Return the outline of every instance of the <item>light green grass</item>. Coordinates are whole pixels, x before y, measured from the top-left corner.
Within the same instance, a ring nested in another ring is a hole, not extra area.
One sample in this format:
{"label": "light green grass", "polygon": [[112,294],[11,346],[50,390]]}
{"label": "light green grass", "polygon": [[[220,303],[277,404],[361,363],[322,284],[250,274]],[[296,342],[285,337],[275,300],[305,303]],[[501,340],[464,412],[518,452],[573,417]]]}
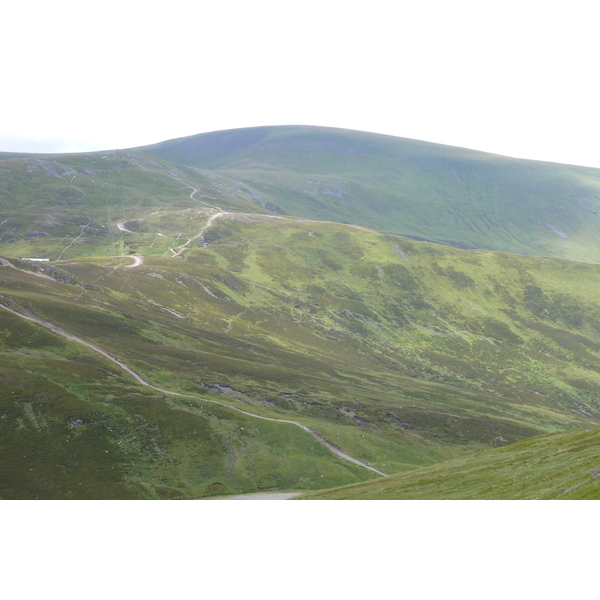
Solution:
{"label": "light green grass", "polygon": [[501,449],[493,450],[400,475],[361,484],[357,484],[305,495],[295,499],[342,499],[359,500],[376,499],[383,500],[406,499],[424,500],[443,499],[585,499],[589,500],[600,499],[600,459],[597,452],[600,441],[600,427],[534,437]]}

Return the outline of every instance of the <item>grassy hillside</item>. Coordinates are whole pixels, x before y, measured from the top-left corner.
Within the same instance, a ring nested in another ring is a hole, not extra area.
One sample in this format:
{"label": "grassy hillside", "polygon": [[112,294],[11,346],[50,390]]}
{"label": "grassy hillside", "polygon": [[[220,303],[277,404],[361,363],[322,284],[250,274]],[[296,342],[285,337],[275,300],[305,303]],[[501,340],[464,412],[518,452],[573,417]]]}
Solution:
{"label": "grassy hillside", "polygon": [[595,427],[534,437],[501,449],[493,450],[408,473],[361,484],[357,484],[305,495],[298,499],[345,499],[356,500],[379,499],[416,499],[420,500],[443,499],[557,499],[565,500],[582,499],[588,500],[600,499],[600,460],[598,456],[598,446],[600,442],[600,428]]}
{"label": "grassy hillside", "polygon": [[358,224],[384,232],[400,234],[465,248],[481,248],[599,263],[600,251],[595,242],[600,220],[600,171],[596,169],[516,159],[458,148],[394,137],[346,130],[314,127],[260,127],[196,135],[136,149],[175,162],[217,172],[253,189],[258,196],[284,213],[308,218]]}
{"label": "grassy hillside", "polygon": [[[235,413],[209,419],[196,405],[199,398],[219,399],[272,418],[295,419],[307,425],[348,454],[388,473],[402,472],[532,436],[599,422],[600,331],[597,320],[599,266],[454,249],[339,225],[257,215],[228,214],[220,218],[178,256],[146,256],[142,265],[131,268],[132,258],[86,258],[42,264],[4,259],[0,272],[0,300],[19,312],[33,314],[109,351],[158,387],[193,395],[192,404],[148,391],[98,357],[73,358],[89,352],[57,340],[13,315],[1,314],[7,382],[19,381],[19,399],[6,395],[3,439],[23,440],[24,447],[43,449],[52,464],[64,465],[62,454],[52,455],[37,423],[52,423],[48,436],[59,439],[76,431],[92,456],[115,445],[120,487],[139,497],[190,497],[264,489],[318,489],[377,477],[373,473],[341,461],[307,435],[282,424],[259,422]],[[143,253],[155,237],[155,216],[148,218],[136,233],[122,234]],[[183,409],[198,416],[187,439],[178,439]],[[28,469],[35,451],[4,462],[20,473]],[[136,427],[149,419],[141,409],[157,413],[151,434]],[[35,397],[53,399],[37,417]],[[77,465],[89,475],[99,470],[79,457]],[[125,447],[130,437],[146,439],[145,446]],[[301,442],[305,456],[289,451]],[[8,497],[19,488],[14,485],[3,492]],[[0,452],[22,447],[12,442]],[[81,419],[88,430],[70,424]],[[159,455],[165,461],[157,477]],[[79,408],[64,412],[71,401]],[[197,454],[199,437],[205,454]],[[82,435],[92,429],[99,438]],[[169,470],[167,464],[187,465]],[[168,435],[161,447],[159,435]]]}
{"label": "grassy hillside", "polygon": [[[267,212],[255,204],[252,191],[219,175],[167,163],[158,158],[119,152],[74,155],[56,155],[0,160],[0,255],[16,257],[41,257],[53,260],[83,256],[122,256],[136,250],[129,243],[119,225],[135,231],[152,215],[157,228],[145,252],[157,255],[163,254],[195,225],[195,219],[211,213],[216,202],[226,210]],[[173,231],[169,226],[172,221],[178,222]]]}
{"label": "grassy hillside", "polygon": [[[270,489],[306,489],[363,480],[375,475],[336,457],[294,426],[256,420],[235,411],[195,399],[177,399],[143,388],[106,361],[31,326],[10,322],[12,347],[2,344],[0,374],[0,499],[114,499],[191,498]],[[13,338],[21,336],[22,347]]]}
{"label": "grassy hillside", "polygon": [[[600,170],[516,159],[407,139],[344,130],[312,127],[264,127],[203,134],[128,151],[69,155],[6,155],[0,162],[0,254],[18,257],[42,251],[56,259],[67,245],[62,241],[78,236],[82,228],[104,241],[102,253],[116,256],[132,249],[123,247],[117,223],[142,221],[159,210],[167,224],[170,212],[215,207],[243,212],[293,216],[362,225],[380,231],[466,248],[478,248],[596,263],[600,262],[596,233],[600,224]],[[157,236],[154,253],[164,252],[174,240]],[[168,238],[170,231],[159,231]]]}
{"label": "grassy hillside", "polygon": [[[526,231],[526,211],[554,206],[557,192],[568,198],[570,224],[591,206],[596,171],[531,163],[383,136],[314,128],[258,128],[187,138],[142,151],[11,157],[0,161],[0,498],[190,498],[267,490],[315,490],[379,479],[373,471],[342,459],[304,430],[281,419],[300,423],[355,459],[387,474],[404,473],[516,443],[536,435],[592,427],[600,422],[600,340],[599,303],[600,265],[439,245],[389,233],[431,226],[436,236],[451,223],[449,206],[455,206],[455,245],[476,245],[466,232],[475,230],[471,200],[476,197],[490,231],[480,230],[489,247],[502,246],[500,221],[506,219],[505,231]],[[546,225],[518,251],[533,253],[548,231],[559,244],[545,246],[547,256],[576,255],[576,244],[592,264],[595,250],[583,225],[566,239]],[[154,388],[142,384],[107,356],[66,337],[69,333],[129,366]],[[587,187],[586,201],[573,201],[575,180]],[[47,257],[46,263],[28,262],[23,257]]]}

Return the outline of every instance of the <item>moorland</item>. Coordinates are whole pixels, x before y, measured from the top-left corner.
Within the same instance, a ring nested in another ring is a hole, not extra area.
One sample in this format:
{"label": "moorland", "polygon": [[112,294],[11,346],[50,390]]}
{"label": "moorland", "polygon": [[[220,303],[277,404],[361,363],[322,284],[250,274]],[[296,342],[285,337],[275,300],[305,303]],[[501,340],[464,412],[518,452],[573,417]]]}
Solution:
{"label": "moorland", "polygon": [[66,155],[0,155],[0,499],[150,499],[203,498],[261,491],[301,491],[311,498],[593,498],[600,497],[596,443],[600,427],[600,251],[597,244],[600,170],[521,160],[389,136],[315,127],[265,127],[202,134],[135,149]]}

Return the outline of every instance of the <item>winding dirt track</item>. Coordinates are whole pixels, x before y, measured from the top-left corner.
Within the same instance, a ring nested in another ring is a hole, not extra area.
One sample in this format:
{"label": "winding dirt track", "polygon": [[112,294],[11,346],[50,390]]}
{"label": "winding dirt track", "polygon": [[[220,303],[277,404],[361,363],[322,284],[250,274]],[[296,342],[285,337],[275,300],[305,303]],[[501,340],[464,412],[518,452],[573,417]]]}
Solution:
{"label": "winding dirt track", "polygon": [[[195,239],[200,238],[203,234],[213,223],[218,218],[237,214],[225,211],[218,207],[196,199],[194,197],[198,189],[172,174],[164,173],[163,174],[177,181],[186,187],[192,190],[188,197],[193,201],[218,211],[209,217],[207,222],[197,235],[190,238],[183,244],[175,248],[169,248],[163,256],[167,255],[170,250],[172,259],[179,256],[188,249],[188,245]],[[340,223],[329,221],[315,221],[307,219],[289,219],[291,218],[275,215],[259,215],[267,218],[284,219],[292,222],[311,223],[334,223],[339,225]],[[135,233],[125,227],[127,220],[116,223],[117,228],[122,232],[127,233]],[[145,171],[157,173],[153,169],[148,169],[132,158],[129,157],[133,164]],[[344,224],[347,226],[363,230],[369,232],[374,231],[358,225]],[[141,263],[134,263],[131,267],[137,266]],[[158,213],[153,213],[151,216]]]}
{"label": "winding dirt track", "polygon": [[130,233],[136,233],[126,228],[125,225],[128,221],[121,221],[123,222],[118,222],[116,225],[119,230],[123,232]]}
{"label": "winding dirt track", "polygon": [[290,493],[283,492],[279,493],[275,492],[266,492],[262,493],[247,494],[239,495],[208,498],[201,498],[201,500],[287,500],[302,494],[302,492]]}
{"label": "winding dirt track", "polygon": [[191,241],[200,237],[201,237],[206,229],[210,227],[217,218],[231,214],[227,212],[222,211],[211,215],[206,224],[202,228],[198,234],[189,239],[182,245],[175,249],[171,248],[171,252],[174,253],[172,257],[176,257],[180,255],[186,248]]}
{"label": "winding dirt track", "polygon": [[225,407],[255,418],[275,422],[291,424],[300,428],[309,434],[339,457],[383,476],[387,476],[387,474],[358,460],[353,458],[336,448],[322,437],[304,425],[295,421],[271,418],[255,414],[225,403],[188,394],[184,394],[156,387],[148,382],[127,365],[104,350],[48,322],[33,315],[27,315],[12,309],[0,302],[1,308],[17,316],[37,324],[57,335],[74,342],[81,344],[103,356],[114,363],[133,377],[141,384],[161,393],[174,396],[198,399]]}
{"label": "winding dirt track", "polygon": [[139,256],[131,256],[128,258],[132,258],[134,262],[131,264],[126,266],[125,268],[133,268],[139,266],[143,263],[143,257]]}
{"label": "winding dirt track", "polygon": [[77,240],[81,238],[85,229],[90,225],[92,221],[90,217],[88,215],[88,223],[84,224],[81,228],[81,230],[78,236],[71,241],[69,245],[65,247],[59,255],[56,260],[60,260],[65,251],[73,245]]}

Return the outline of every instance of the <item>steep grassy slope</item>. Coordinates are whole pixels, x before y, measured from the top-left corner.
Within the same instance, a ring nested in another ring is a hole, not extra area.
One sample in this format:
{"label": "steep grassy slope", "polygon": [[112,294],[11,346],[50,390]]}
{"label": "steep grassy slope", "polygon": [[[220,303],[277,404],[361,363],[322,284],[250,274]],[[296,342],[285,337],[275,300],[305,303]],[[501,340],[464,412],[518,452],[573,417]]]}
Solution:
{"label": "steep grassy slope", "polygon": [[356,500],[379,499],[561,499],[600,499],[600,460],[598,454],[598,447],[600,443],[600,428],[596,427],[561,433],[543,435],[525,440],[504,448],[490,451],[419,470],[363,484],[358,484],[305,495],[301,499],[347,499]]}
{"label": "steep grassy slope", "polygon": [[253,189],[257,197],[288,214],[314,219],[360,224],[383,232],[402,234],[461,247],[482,248],[600,263],[600,253],[596,241],[600,220],[600,170],[516,159],[413,140],[346,130],[311,127],[260,127],[202,134],[135,149],[178,163],[212,170]]}
{"label": "steep grassy slope", "polygon": [[[347,226],[266,216],[229,213],[220,217],[176,257],[146,256],[142,265],[130,268],[128,258],[91,258],[56,262],[48,265],[5,259],[0,267],[0,300],[19,311],[28,311],[110,351],[156,386],[205,398],[222,399],[265,416],[300,420],[354,457],[389,473],[406,471],[545,432],[559,431],[599,421],[600,339],[597,295],[600,271],[597,266],[442,247]],[[42,438],[34,423],[52,423],[48,439],[78,433],[94,457],[102,444],[115,444],[120,469],[118,483],[131,493],[149,497],[192,496],[270,488],[313,489],[373,478],[372,472],[342,462],[299,430],[290,438],[289,426],[262,422],[255,428],[250,417],[228,413],[227,419],[208,418],[194,405],[145,390],[96,357],[70,361],[61,342],[36,341],[35,325],[21,324],[15,315],[1,314],[7,375],[19,381],[19,401],[5,396],[7,421],[1,421],[14,441],[3,448],[41,448]],[[137,233],[123,233],[124,238],[144,251],[155,238],[156,215],[145,220]],[[132,428],[143,406],[161,415],[150,435]],[[184,441],[177,439],[183,407],[200,418]],[[160,487],[152,452],[153,439],[164,452]],[[36,411],[38,395],[71,399],[51,402],[38,418]],[[31,449],[18,461],[10,456],[17,473],[30,468]],[[121,451],[129,436],[147,440],[146,446]],[[88,437],[69,420],[80,420],[100,438]],[[51,464],[65,464],[60,454],[47,456]],[[118,436],[105,433],[96,422],[118,430]],[[155,437],[173,430],[162,447]],[[78,467],[90,474],[89,463],[81,460]],[[246,439],[248,427],[256,434],[250,444]],[[302,456],[290,451],[302,441]],[[78,411],[62,409],[77,400]],[[90,368],[79,375],[74,365]],[[198,228],[208,219],[197,216]],[[198,454],[198,436],[205,448]],[[168,464],[189,465],[169,470]]]}

